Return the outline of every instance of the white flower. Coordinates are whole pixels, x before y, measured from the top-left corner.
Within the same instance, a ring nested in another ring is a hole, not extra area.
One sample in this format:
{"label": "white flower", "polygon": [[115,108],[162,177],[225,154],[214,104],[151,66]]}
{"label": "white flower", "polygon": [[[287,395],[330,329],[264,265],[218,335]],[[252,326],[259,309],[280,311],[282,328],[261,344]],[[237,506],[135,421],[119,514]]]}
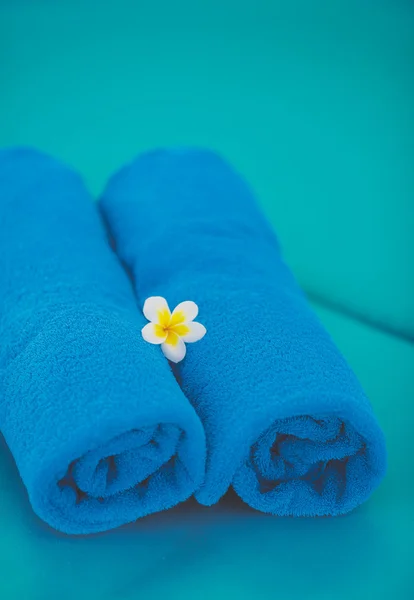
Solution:
{"label": "white flower", "polygon": [[144,304],[143,310],[144,316],[151,322],[142,328],[142,337],[148,342],[154,344],[160,344],[163,352],[166,358],[175,363],[181,362],[186,354],[186,343],[196,342],[203,338],[206,332],[206,328],[201,324],[194,321],[198,313],[198,307],[193,301],[186,301],[178,304],[172,313],[169,308],[166,300],[162,297],[149,297]]}

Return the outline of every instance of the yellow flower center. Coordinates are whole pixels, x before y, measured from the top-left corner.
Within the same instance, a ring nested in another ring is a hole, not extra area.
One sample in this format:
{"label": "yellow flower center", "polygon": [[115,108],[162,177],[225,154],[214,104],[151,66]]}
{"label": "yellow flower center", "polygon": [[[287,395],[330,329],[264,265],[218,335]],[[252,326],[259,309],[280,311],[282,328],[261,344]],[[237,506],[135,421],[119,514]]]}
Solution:
{"label": "yellow flower center", "polygon": [[155,326],[155,333],[157,337],[164,338],[167,333],[167,337],[164,343],[170,344],[174,346],[178,344],[179,337],[187,334],[190,330],[188,326],[184,324],[185,316],[183,312],[179,311],[173,314],[172,314],[167,310],[158,311],[158,322]]}

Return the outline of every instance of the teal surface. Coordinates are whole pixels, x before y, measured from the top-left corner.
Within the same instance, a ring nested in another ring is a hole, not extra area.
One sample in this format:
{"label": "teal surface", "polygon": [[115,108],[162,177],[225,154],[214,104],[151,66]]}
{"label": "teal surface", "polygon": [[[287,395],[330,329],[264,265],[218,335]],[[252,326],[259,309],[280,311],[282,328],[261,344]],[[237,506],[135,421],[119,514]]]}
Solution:
{"label": "teal surface", "polygon": [[166,144],[200,144],[216,148],[237,165],[253,184],[281,238],[288,260],[310,293],[414,336],[414,269],[410,268],[414,247],[414,3],[410,0],[221,0],[140,2],[136,0],[4,0],[0,1],[0,70],[1,92],[0,145],[31,143],[58,155],[82,169],[95,192],[110,173],[139,151]]}
{"label": "teal surface", "polygon": [[[0,145],[34,144],[80,168],[95,194],[111,172],[142,149],[169,144],[199,144],[215,148],[236,164],[253,184],[280,235],[288,259],[306,288],[314,295],[408,335],[414,332],[414,271],[410,266],[414,252],[414,3],[408,0],[307,0],[242,2],[229,0],[159,2],[76,0],[0,0]],[[279,519],[256,513],[231,496],[210,510],[190,503],[106,535],[80,539],[60,536],[41,523],[32,512],[8,450],[0,446],[0,598],[7,600],[137,599],[142,597],[262,599],[277,596],[301,599],[411,599],[414,595],[412,560],[414,541],[414,464],[411,439],[414,426],[414,345],[341,315],[319,307],[320,316],[355,369],[371,399],[387,437],[390,460],[389,474],[371,501],[350,515],[339,519]]]}
{"label": "teal surface", "polygon": [[371,398],[388,440],[390,460],[389,472],[384,482],[369,502],[348,516],[332,519],[287,519],[270,517],[253,511],[230,495],[213,508],[198,507],[193,501],[166,513],[143,519],[134,525],[103,535],[80,539],[59,535],[48,528],[34,515],[10,457],[4,448],[0,451],[0,597],[5,600],[59,600],[107,599],[137,600],[142,597],[210,600],[235,597],[244,600],[260,600],[276,596],[298,599],[361,600],[368,598],[378,600],[411,600],[414,592],[412,561],[414,537],[412,446],[411,439],[414,426],[414,347],[324,309],[318,309],[318,313],[355,369]]}

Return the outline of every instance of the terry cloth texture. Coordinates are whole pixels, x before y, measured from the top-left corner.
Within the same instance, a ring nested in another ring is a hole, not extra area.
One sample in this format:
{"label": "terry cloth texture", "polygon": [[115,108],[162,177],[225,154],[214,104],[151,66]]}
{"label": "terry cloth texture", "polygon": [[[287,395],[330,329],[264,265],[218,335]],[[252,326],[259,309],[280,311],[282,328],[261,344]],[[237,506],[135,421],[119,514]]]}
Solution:
{"label": "terry cloth texture", "polygon": [[2,151],[0,155],[0,428],[12,452],[36,513],[53,527],[67,533],[80,534],[108,530],[148,514],[168,508],[189,497],[200,484],[204,475],[205,451],[204,431],[196,413],[172,376],[168,363],[156,348],[145,343],[140,332],[146,321],[137,308],[131,284],[110,248],[101,220],[79,176],[54,160],[34,150],[22,148]]}
{"label": "terry cloth texture", "polygon": [[231,485],[248,504],[263,511],[280,515],[334,515],[347,512],[366,500],[384,476],[386,459],[384,438],[368,401],[356,378],[311,309],[281,255],[276,237],[257,207],[252,193],[241,177],[216,154],[201,149],[156,150],[140,157],[112,178],[100,202],[101,209],[115,239],[118,255],[132,273],[140,306],[148,296],[164,296],[172,307],[183,300],[194,300],[200,307],[199,321],[208,328],[204,340],[188,347],[186,359],[175,367],[182,389],[193,404],[204,425],[208,452],[206,478],[197,495],[199,502],[209,505],[217,501]]}

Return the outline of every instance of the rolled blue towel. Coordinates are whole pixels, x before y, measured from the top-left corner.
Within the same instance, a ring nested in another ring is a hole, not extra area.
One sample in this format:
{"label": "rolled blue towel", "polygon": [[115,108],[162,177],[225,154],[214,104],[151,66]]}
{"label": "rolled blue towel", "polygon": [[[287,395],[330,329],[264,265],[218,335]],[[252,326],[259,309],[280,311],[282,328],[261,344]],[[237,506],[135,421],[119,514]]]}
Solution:
{"label": "rolled blue towel", "polygon": [[142,156],[114,176],[103,195],[100,206],[114,237],[118,254],[132,273],[140,306],[150,296],[164,297],[171,306],[185,300],[194,300],[200,307],[199,319],[208,329],[202,342],[190,345],[185,358],[174,367],[183,390],[194,406],[205,428],[208,454],[205,480],[196,495],[201,503],[209,505],[217,501],[232,484],[242,499],[257,509],[279,515],[335,515],[349,511],[367,499],[384,475],[386,460],[384,439],[371,407],[355,376],[314,314],[282,258],[277,240],[255,203],[252,193],[240,176],[215,154],[206,150],[157,150]]}
{"label": "rolled blue towel", "polygon": [[200,484],[204,475],[205,441],[203,428],[194,410],[171,375],[168,364],[155,346],[150,348],[141,336],[141,328],[146,321],[137,308],[131,284],[109,246],[99,215],[78,175],[49,157],[28,148],[0,151],[0,428],[11,450],[36,513],[53,527],[66,533],[81,534],[108,530],[147,514],[166,509],[189,497]]}

